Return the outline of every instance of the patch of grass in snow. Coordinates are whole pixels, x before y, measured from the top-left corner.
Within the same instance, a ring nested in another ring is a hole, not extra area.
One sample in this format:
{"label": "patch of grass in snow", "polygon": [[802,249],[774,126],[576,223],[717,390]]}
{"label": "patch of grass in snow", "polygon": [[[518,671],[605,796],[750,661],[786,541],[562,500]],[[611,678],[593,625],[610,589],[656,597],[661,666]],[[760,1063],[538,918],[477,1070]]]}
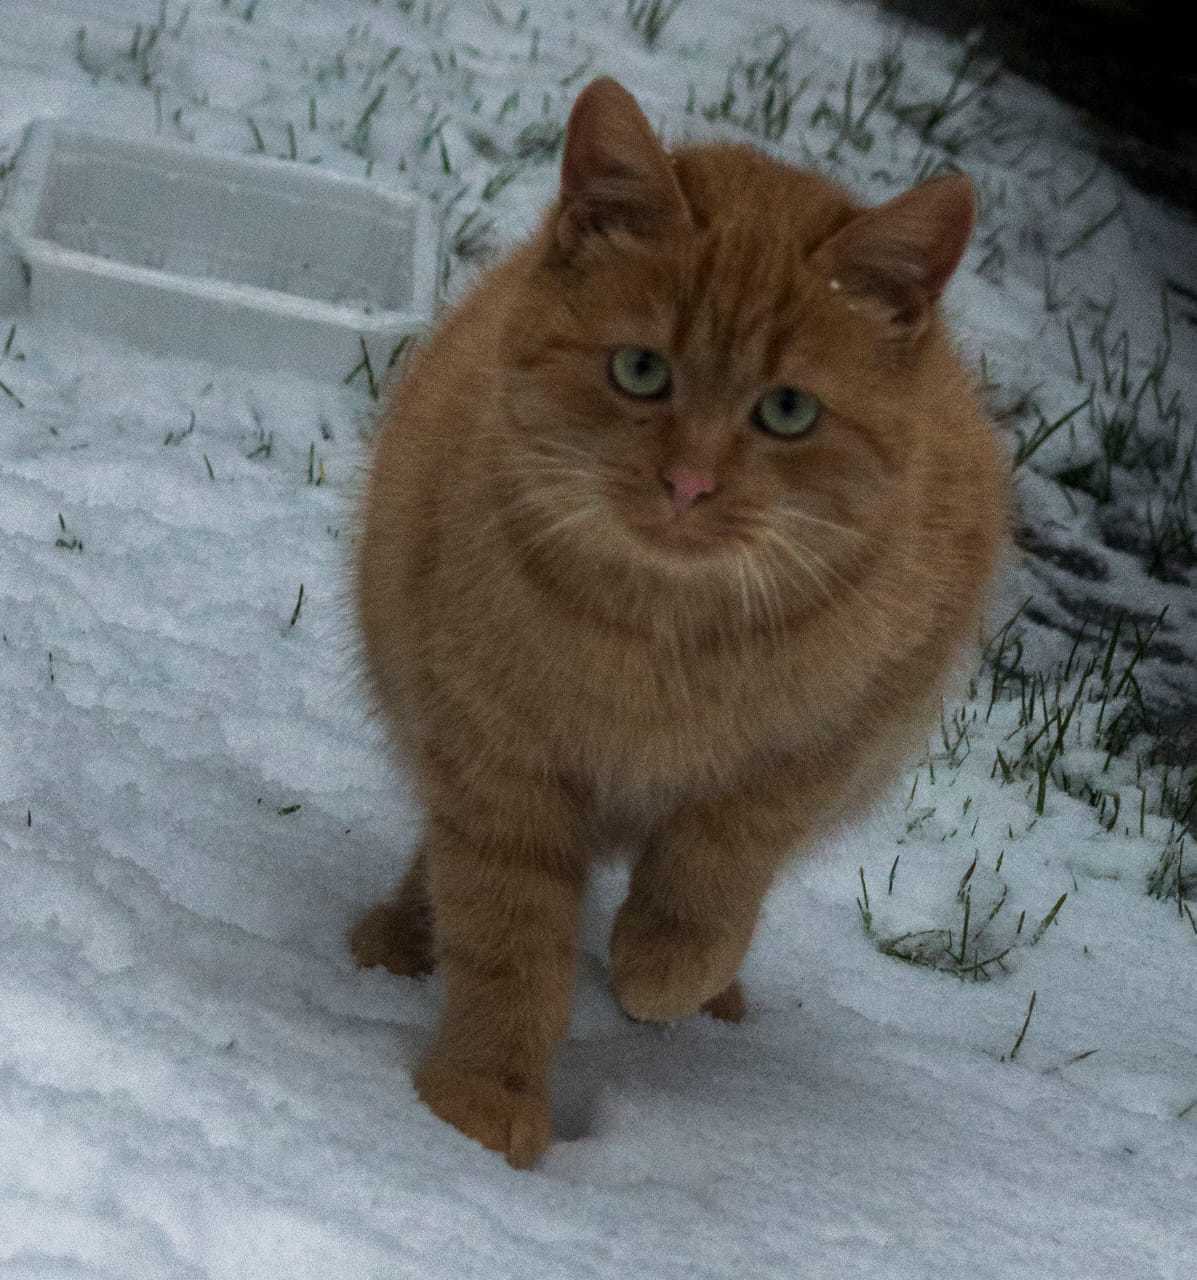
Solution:
{"label": "patch of grass in snow", "polygon": [[221,0],[221,10],[232,13],[246,23],[251,23],[254,19],[260,0]]}
{"label": "patch of grass in snow", "polygon": [[18,394],[6,383],[0,379],[0,393],[13,401],[18,407],[23,409],[25,406],[24,402]]}
{"label": "patch of grass in snow", "polygon": [[259,424],[256,429],[256,433],[254,446],[246,456],[247,460],[254,460],[260,458],[270,459],[273,450],[274,440],[273,431],[268,431]]}
{"label": "patch of grass in snow", "polygon": [[82,540],[75,534],[69,531],[63,515],[60,511],[57,516],[60,533],[54,544],[56,548],[82,552],[84,548]]}
{"label": "patch of grass in snow", "polygon": [[970,40],[964,43],[947,89],[938,97],[918,100],[896,107],[895,116],[916,130],[924,143],[936,142],[954,155],[962,150],[972,131],[952,134],[943,131],[946,124],[979,101],[982,94],[996,83],[1001,73],[1000,63],[995,62],[981,69],[978,43]]}
{"label": "patch of grass in snow", "polygon": [[137,23],[127,44],[105,45],[84,26],[76,31],[74,57],[79,67],[92,78],[94,85],[107,78],[120,83],[133,82],[152,89],[160,64],[159,43],[167,33],[166,20],[167,5],[162,3],[157,23],[149,25]]}
{"label": "patch of grass in snow", "polygon": [[[1002,874],[1007,849],[1032,830],[1062,796],[1074,803],[1072,822],[1081,824],[1070,836],[1077,846],[1106,837],[1163,841],[1163,849],[1144,886],[1149,895],[1176,902],[1177,914],[1197,933],[1197,917],[1188,903],[1197,897],[1197,859],[1185,861],[1186,825],[1197,812],[1197,768],[1174,769],[1153,759],[1147,714],[1135,675],[1164,619],[1164,612],[1145,624],[1123,613],[1089,635],[1083,628],[1066,658],[1046,674],[1026,667],[1018,621],[1029,600],[998,630],[984,650],[984,665],[969,687],[969,699],[942,715],[939,733],[916,768],[905,806],[905,829],[897,843],[966,841],[974,850],[951,898],[951,918],[938,925],[920,919],[918,927],[893,929],[894,910],[901,911],[900,853],[889,869],[883,913],[861,865],[857,904],[864,931],[884,956],[977,982],[1006,973],[1021,950],[1035,946],[1045,937],[1068,898],[1065,892],[1050,906],[1014,911],[1009,880]],[[1005,831],[977,833],[980,819],[970,794],[951,789],[986,764],[981,752],[993,752],[987,778],[1022,793],[1017,806],[1029,816],[1019,831],[1007,818]],[[1005,844],[991,868],[979,868],[979,847],[991,847],[1005,836]],[[1089,811],[1089,831],[1075,815],[1078,803]]]}
{"label": "patch of grass in snow", "polygon": [[196,415],[194,410],[189,410],[189,423],[186,428],[179,430],[170,429],[163,439],[163,446],[177,445],[194,433],[196,426]]}
{"label": "patch of grass in snow", "polygon": [[[1012,1061],[1016,1058],[1028,1030],[1037,1000],[1037,992],[1033,990],[1029,999],[1027,1011],[1020,1029],[1011,1050],[1008,1055],[1002,1055],[1001,1061]],[[1088,1051],[1087,1054],[1078,1055],[1073,1061],[1079,1060],[1095,1051]]]}
{"label": "patch of grass in snow", "polygon": [[247,124],[253,138],[255,151],[263,154],[267,152],[267,148],[264,138],[256,121],[252,116],[247,116]]}
{"label": "patch of grass in snow", "polygon": [[[158,127],[161,128],[161,113],[159,74],[166,60],[165,51],[172,42],[179,42],[191,18],[191,5],[183,5],[172,19],[170,0],[159,0],[156,19],[151,22],[138,22],[133,25],[127,39],[115,39],[97,35],[82,26],[75,33],[74,62],[98,84],[103,80],[139,84],[157,95]],[[174,115],[175,123],[181,125],[181,109]],[[250,18],[258,0],[252,0]]]}
{"label": "patch of grass in snow", "polygon": [[[718,100],[701,107],[701,115],[710,122],[728,122],[769,142],[780,142],[789,130],[794,106],[812,81],[810,75],[798,80],[792,79],[793,55],[798,43],[798,35],[779,24],[753,40],[747,55],[738,56],[727,74],[724,92]],[[686,111],[692,115],[697,105],[692,85]]]}
{"label": "patch of grass in snow", "polygon": [[[1145,835],[1147,815],[1162,818],[1181,831],[1197,812],[1197,767],[1176,769],[1156,758],[1151,743],[1152,718],[1145,705],[1136,674],[1165,621],[1167,608],[1145,622],[1123,611],[1090,634],[1086,626],[1078,633],[1066,658],[1047,674],[1026,670],[1016,623],[1028,600],[996,634],[984,652],[990,680],[986,720],[1000,702],[1017,702],[1017,723],[1006,736],[1007,747],[997,746],[990,775],[1007,784],[1024,784],[1039,816],[1052,790],[1086,802],[1094,811],[1098,827],[1111,834],[1118,829]],[[1132,774],[1137,803],[1122,801]]]}
{"label": "patch of grass in snow", "polygon": [[1171,834],[1168,842],[1148,878],[1148,892],[1155,898],[1175,901],[1178,917],[1186,918],[1197,934],[1197,920],[1189,904],[1197,895],[1197,863],[1192,860],[1186,865],[1185,858],[1186,835],[1178,832]]}
{"label": "patch of grass in snow", "polygon": [[[895,934],[880,933],[875,926],[864,869],[858,869],[862,895],[856,899],[866,933],[876,944],[880,953],[913,965],[951,974],[963,980],[988,981],[998,972],[1008,973],[1007,959],[1016,948],[1036,946],[1054,922],[1068,895],[1061,895],[1033,929],[1026,931],[1026,911],[1020,912],[1016,920],[1002,914],[1009,899],[1009,886],[999,880],[1005,853],[998,856],[992,878],[1001,887],[996,894],[988,888],[986,900],[974,911],[971,883],[979,861],[976,854],[963,875],[956,893],[960,921],[951,927],[909,930]],[[891,868],[887,893],[891,895],[900,854]]]}
{"label": "patch of grass in snow", "polygon": [[313,486],[319,486],[325,483],[326,479],[325,462],[317,457],[315,441],[310,443],[307,460],[306,483]]}
{"label": "patch of grass in snow", "polygon": [[528,5],[523,5],[514,18],[509,17],[501,7],[493,0],[486,0],[486,8],[493,20],[501,26],[517,32],[523,30],[529,15]]}
{"label": "patch of grass in snow", "polygon": [[514,151],[518,158],[546,161],[555,157],[562,148],[565,132],[563,124],[548,118],[530,122],[521,129],[514,141]]}
{"label": "patch of grass in snow", "polygon": [[351,385],[360,373],[364,373],[368,392],[372,400],[379,400],[379,389],[368,351],[364,339],[359,337],[361,359],[342,379],[343,385]]}
{"label": "patch of grass in snow", "polygon": [[[104,30],[94,31],[85,26],[76,29],[73,54],[75,63],[91,78],[93,86],[105,81],[141,86],[153,95],[156,132],[162,133],[166,118],[164,98],[170,87],[164,78],[181,60],[182,37],[191,17],[191,5],[183,5],[174,18],[168,0],[159,0],[156,21],[133,23],[127,37]],[[189,141],[195,141],[195,132],[184,120],[184,109],[209,106],[208,94],[187,93],[185,102],[178,103],[170,113],[170,119],[180,137]]]}
{"label": "patch of grass in snow", "polygon": [[632,29],[641,39],[647,48],[652,49],[656,46],[666,26],[681,6],[683,0],[625,0],[625,15]]}
{"label": "patch of grass in snow", "polygon": [[[14,321],[9,327],[0,355],[0,361],[11,361],[17,364],[24,362],[26,357],[24,352],[14,347],[18,327]],[[25,408],[25,403],[22,397],[2,379],[0,379],[0,394],[12,401],[20,409]]]}
{"label": "patch of grass in snow", "polygon": [[864,65],[863,85],[857,83],[858,64],[853,60],[843,87],[841,103],[834,104],[824,96],[809,119],[812,129],[828,121],[836,131],[825,153],[826,160],[835,160],[845,144],[866,155],[873,148],[875,133],[867,126],[879,107],[886,107],[893,115],[897,113],[895,98],[905,67],[897,48],[885,50],[878,59]]}
{"label": "patch of grass in snow", "polygon": [[450,237],[451,252],[457,257],[469,261],[485,259],[493,253],[496,247],[493,235],[495,224],[494,219],[480,217],[481,209],[475,209],[466,215]]}
{"label": "patch of grass in snow", "polygon": [[388,87],[386,83],[382,83],[364,107],[355,124],[349,140],[346,145],[349,150],[364,158],[368,158],[370,149],[370,139],[371,121],[385,99]]}
{"label": "patch of grass in snow", "polygon": [[[839,85],[827,88],[811,110],[797,143],[806,164],[843,163],[850,155],[869,156],[881,136],[888,140],[899,170],[908,162],[911,174],[878,166],[870,176],[884,177],[895,187],[958,168],[956,160],[975,142],[1009,141],[1016,131],[1011,117],[988,91],[1002,75],[997,62],[982,66],[975,43],[962,41],[958,58],[939,78],[939,91],[926,88],[928,77],[914,74],[903,55],[902,43],[889,37],[874,59],[853,59]],[[699,111],[708,121],[729,123],[768,142],[782,143],[797,121],[795,106],[816,77],[812,74],[797,75],[811,60],[793,56],[803,43],[801,33],[777,24],[752,37],[727,72],[723,94],[715,101],[700,105],[692,85],[686,109],[689,115]],[[910,97],[900,96],[903,85],[910,82]]]}
{"label": "patch of grass in snow", "polygon": [[[1044,308],[1064,342],[1078,395],[1073,402],[1060,404],[1058,384],[1050,387],[1056,407],[1050,414],[1042,408],[1043,383],[1010,393],[993,382],[983,359],[984,388],[994,418],[1012,434],[1014,467],[1030,466],[1055,480],[1075,515],[1092,517],[1108,546],[1138,556],[1147,574],[1161,582],[1182,583],[1197,565],[1197,426],[1169,372],[1173,356],[1172,315],[1168,289],[1161,291],[1159,333],[1147,350],[1140,338],[1138,348],[1128,325],[1117,325],[1117,295],[1103,301],[1071,293],[1064,298],[1046,246],[1044,252]],[[995,240],[978,269],[979,275],[994,270],[1006,251]]]}
{"label": "patch of grass in snow", "polygon": [[1018,443],[1014,453],[1014,465],[1019,466],[1035,454],[1057,431],[1068,423],[1078,413],[1090,405],[1092,398],[1092,391],[1082,401],[1050,422],[1036,409],[1039,422],[1029,434],[1025,435],[1021,429],[1016,428]]}
{"label": "patch of grass in snow", "polygon": [[[1105,796],[1089,780],[1072,778],[1064,766],[1072,728],[1071,746],[1085,746],[1105,756],[1107,770],[1112,757],[1122,754],[1146,715],[1135,671],[1163,620],[1166,610],[1144,629],[1123,613],[1115,619],[1106,638],[1101,631],[1090,640],[1082,627],[1066,660],[1054,673],[1026,672],[1019,658],[1009,664],[1013,619],[1001,629],[989,648],[993,675],[986,720],[991,716],[995,705],[1006,693],[1018,701],[1018,725],[1006,740],[1021,732],[1022,738],[1004,753],[998,747],[991,775],[1007,783],[1032,781],[1034,813],[1043,815],[1049,784],[1069,795],[1078,794],[1093,803],[1101,796],[1100,820],[1104,821]],[[1133,632],[1130,657],[1119,665],[1119,645],[1125,631]],[[1117,806],[1110,818],[1110,830],[1117,821]],[[1082,648],[1088,648],[1088,659],[1081,661]],[[1085,714],[1086,707],[1097,709],[1093,715]]]}

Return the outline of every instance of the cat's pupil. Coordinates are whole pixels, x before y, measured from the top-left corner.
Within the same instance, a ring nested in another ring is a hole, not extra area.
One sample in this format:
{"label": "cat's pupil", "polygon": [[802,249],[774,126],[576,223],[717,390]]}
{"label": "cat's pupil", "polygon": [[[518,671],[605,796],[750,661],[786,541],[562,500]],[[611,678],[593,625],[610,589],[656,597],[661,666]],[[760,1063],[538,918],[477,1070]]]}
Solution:
{"label": "cat's pupil", "polygon": [[657,352],[651,349],[630,346],[619,348],[613,352],[609,366],[609,375],[619,389],[628,394],[640,398],[652,398],[663,397],[668,391],[670,375],[668,362]]}
{"label": "cat's pupil", "polygon": [[793,414],[797,406],[797,398],[795,392],[790,388],[785,388],[778,393],[778,406],[782,415],[788,417]]}

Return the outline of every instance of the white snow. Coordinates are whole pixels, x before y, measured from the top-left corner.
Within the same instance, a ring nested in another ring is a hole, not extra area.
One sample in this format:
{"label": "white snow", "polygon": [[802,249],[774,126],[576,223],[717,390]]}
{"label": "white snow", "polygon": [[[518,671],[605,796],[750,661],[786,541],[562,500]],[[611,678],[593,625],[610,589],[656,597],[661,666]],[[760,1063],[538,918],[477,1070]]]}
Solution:
{"label": "white snow", "polygon": [[[987,671],[879,812],[796,865],[774,894],[746,968],[751,1014],[739,1028],[700,1018],[667,1028],[637,1027],[620,1016],[606,986],[605,943],[621,873],[598,872],[588,904],[574,1018],[556,1078],[556,1140],[536,1171],[519,1174],[433,1117],[415,1098],[407,1073],[434,1026],[439,985],[354,970],[343,939],[350,922],[398,878],[419,822],[363,708],[344,593],[351,510],[374,406],[360,377],[348,386],[152,358],[13,314],[1,318],[0,469],[0,1276],[18,1278],[486,1277],[967,1277],[1180,1280],[1197,1269],[1197,925],[1145,885],[1177,832],[1159,812],[1167,777],[1132,745],[1108,764],[1095,745],[1099,704],[1083,703],[1063,757],[1072,794],[1051,783],[1038,816],[1033,772],[1003,784],[995,752],[1013,760],[1022,740],[1016,679],[991,708]],[[0,169],[30,118],[62,113],[137,137],[163,132],[241,151],[287,152],[290,121],[301,158],[435,197],[456,240],[448,287],[465,287],[480,247],[505,245],[529,227],[554,184],[555,158],[538,150],[591,74],[616,73],[669,135],[760,137],[685,108],[718,102],[738,58],[736,117],[747,113],[744,62],[792,31],[790,90],[809,76],[779,150],[880,200],[950,153],[878,106],[869,147],[834,144],[836,120],[811,121],[822,97],[836,108],[855,64],[857,112],[868,97],[865,69],[897,41],[867,5],[684,2],[650,51],[630,28],[623,5],[401,3],[396,0],[171,0],[0,0]],[[1108,171],[1063,203],[1094,165],[1067,111],[1008,78],[950,119],[986,133],[959,153],[989,202],[949,302],[965,348],[1009,400],[1033,385],[1049,421],[1081,400],[1064,327],[1114,284],[1136,379],[1160,340],[1159,281],[1182,270],[1183,219],[1131,193]],[[1083,542],[1101,512],[1054,484],[1050,449],[1074,461],[1092,446],[1092,423],[1081,415],[1020,470],[1022,502]],[[1171,644],[1193,652],[1192,577],[1147,578],[1132,554],[1103,549],[1113,577],[1148,615],[1171,603]],[[907,34],[902,102],[944,97],[960,50]],[[929,956],[952,968],[967,897],[972,921],[963,965],[1004,953],[979,982],[884,955],[882,945],[923,929]],[[1027,595],[1052,612],[1034,568],[1012,564],[994,621]],[[1027,671],[1066,656],[1057,632],[1023,619]],[[1178,321],[1169,379],[1193,403],[1193,338]],[[1054,257],[1117,197],[1125,213],[1076,250]],[[1118,820],[1081,797],[1082,778],[1121,804]],[[1004,247],[1005,272],[977,275],[992,244]],[[1047,310],[1042,262],[1069,303]],[[1034,991],[1036,1006],[1017,1056],[1010,1056]],[[1169,678],[1146,659],[1143,684]]]}

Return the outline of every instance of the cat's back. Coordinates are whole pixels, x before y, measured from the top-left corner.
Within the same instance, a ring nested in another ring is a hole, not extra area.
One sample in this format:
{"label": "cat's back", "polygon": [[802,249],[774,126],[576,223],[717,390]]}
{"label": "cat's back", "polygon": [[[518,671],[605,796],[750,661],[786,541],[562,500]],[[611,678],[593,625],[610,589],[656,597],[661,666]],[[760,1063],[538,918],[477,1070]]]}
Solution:
{"label": "cat's back", "polygon": [[401,378],[391,391],[375,442],[366,502],[367,518],[384,516],[393,499],[399,499],[399,509],[405,510],[402,496],[426,490],[428,474],[437,472],[446,450],[463,453],[480,420],[496,363],[505,301],[524,255],[517,252],[493,268],[458,302],[439,319],[434,329],[418,348]]}

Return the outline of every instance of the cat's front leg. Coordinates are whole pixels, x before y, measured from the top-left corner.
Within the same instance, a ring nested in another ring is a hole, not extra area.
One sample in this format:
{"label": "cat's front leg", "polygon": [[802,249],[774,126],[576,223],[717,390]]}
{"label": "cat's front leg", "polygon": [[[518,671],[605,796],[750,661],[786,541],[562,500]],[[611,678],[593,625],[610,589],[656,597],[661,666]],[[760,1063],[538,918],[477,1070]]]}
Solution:
{"label": "cat's front leg", "polygon": [[627,1015],[642,1021],[670,1021],[704,1010],[723,1020],[739,1021],[744,1012],[744,996],[736,976],[749,946],[765,894],[799,834],[790,796],[775,793],[759,779],[753,788],[684,804],[650,839],[633,870],[628,896],[617,915],[611,939],[612,982],[618,1000]]}
{"label": "cat's front leg", "polygon": [[418,1095],[436,1114],[520,1168],[529,1167],[549,1144],[550,1132],[548,1076],[555,1048],[567,1028],[574,976],[578,912],[586,874],[574,805],[564,791],[538,780],[517,783],[505,777],[501,795],[448,794],[431,810],[426,844],[437,962],[444,979],[445,1004],[437,1033],[414,1077]]}

